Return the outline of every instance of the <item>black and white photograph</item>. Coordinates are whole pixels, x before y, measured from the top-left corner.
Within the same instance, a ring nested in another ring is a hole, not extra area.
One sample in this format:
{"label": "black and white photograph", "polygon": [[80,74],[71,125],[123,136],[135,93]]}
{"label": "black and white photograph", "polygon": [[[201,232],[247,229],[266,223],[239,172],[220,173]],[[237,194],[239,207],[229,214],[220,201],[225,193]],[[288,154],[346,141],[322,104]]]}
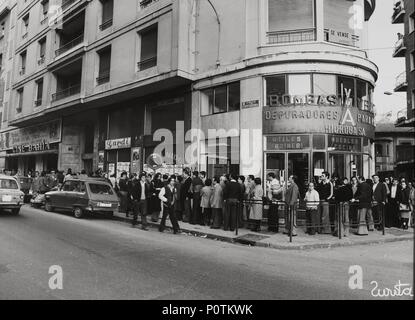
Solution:
{"label": "black and white photograph", "polygon": [[415,0],[0,0],[0,301],[126,301],[135,303],[120,309],[148,308],[150,319],[204,319],[234,317],[241,319],[266,319],[258,303],[282,300],[287,301],[413,300],[414,269],[415,147]]}

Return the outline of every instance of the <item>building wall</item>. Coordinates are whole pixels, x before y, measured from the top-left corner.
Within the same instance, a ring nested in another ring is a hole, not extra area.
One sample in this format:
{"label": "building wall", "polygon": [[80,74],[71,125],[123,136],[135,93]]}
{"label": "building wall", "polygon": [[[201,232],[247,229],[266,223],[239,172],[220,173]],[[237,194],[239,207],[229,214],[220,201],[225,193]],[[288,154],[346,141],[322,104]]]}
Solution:
{"label": "building wall", "polygon": [[407,95],[408,106],[407,107],[407,118],[412,120],[415,116],[415,102],[411,100],[413,99],[413,94],[415,91],[415,61],[413,62],[414,66],[411,66],[411,54],[415,55],[415,31],[410,32],[410,28],[409,23],[410,15],[415,15],[415,6],[414,1],[410,0],[404,0],[405,12],[404,25],[405,33],[405,39],[404,39],[407,50],[405,59],[405,63],[406,69],[408,86]]}

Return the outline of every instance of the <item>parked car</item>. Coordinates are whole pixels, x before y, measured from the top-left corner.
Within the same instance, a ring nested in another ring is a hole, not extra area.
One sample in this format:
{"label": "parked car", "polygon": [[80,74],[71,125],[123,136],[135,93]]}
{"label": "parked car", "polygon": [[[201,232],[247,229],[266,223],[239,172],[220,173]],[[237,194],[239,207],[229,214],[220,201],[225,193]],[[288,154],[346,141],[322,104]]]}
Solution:
{"label": "parked car", "polygon": [[18,179],[20,186],[21,191],[24,193],[24,203],[29,203],[32,197],[32,192],[31,188],[33,180],[33,179],[29,177],[20,176]]}
{"label": "parked car", "polygon": [[24,198],[24,192],[21,191],[19,182],[13,177],[4,175],[0,175],[0,210],[6,209],[11,210],[12,214],[18,215],[23,204]]}
{"label": "parked car", "polygon": [[[43,193],[35,192],[37,193],[33,193],[31,199],[30,198],[30,203],[32,207],[39,208],[45,205],[46,199],[46,195],[47,194]],[[51,191],[57,191],[60,189],[57,187],[55,187],[50,190]]]}
{"label": "parked car", "polygon": [[80,178],[82,179],[73,178],[65,181],[60,190],[47,192],[45,195],[45,210],[50,212],[56,210],[71,210],[76,218],[82,218],[85,213],[96,214],[111,214],[118,208],[119,204],[118,196],[112,187],[108,182],[97,179],[89,178]]}

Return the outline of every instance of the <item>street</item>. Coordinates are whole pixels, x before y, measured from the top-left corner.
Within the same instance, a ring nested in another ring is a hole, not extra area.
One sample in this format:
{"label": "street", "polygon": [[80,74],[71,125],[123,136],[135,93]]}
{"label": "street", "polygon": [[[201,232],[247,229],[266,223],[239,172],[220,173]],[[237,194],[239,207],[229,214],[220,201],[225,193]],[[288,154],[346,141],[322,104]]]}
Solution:
{"label": "street", "polygon": [[[47,212],[24,205],[19,216],[13,216],[6,212],[0,213],[0,299],[150,299],[185,300],[200,299],[204,300],[241,299],[371,299],[374,287],[371,281],[378,282],[377,289],[392,288],[399,282],[413,285],[413,244],[407,240],[380,245],[345,247],[304,251],[287,251],[238,245],[184,235],[174,235],[168,231],[162,234],[154,227],[147,231],[132,228],[126,223],[93,216],[79,221],[69,214]],[[349,268],[354,264],[363,268],[363,290],[350,290],[349,285]],[[63,271],[63,289],[51,290],[49,286],[49,268],[54,265],[61,266]],[[411,299],[408,295],[399,298]]]}

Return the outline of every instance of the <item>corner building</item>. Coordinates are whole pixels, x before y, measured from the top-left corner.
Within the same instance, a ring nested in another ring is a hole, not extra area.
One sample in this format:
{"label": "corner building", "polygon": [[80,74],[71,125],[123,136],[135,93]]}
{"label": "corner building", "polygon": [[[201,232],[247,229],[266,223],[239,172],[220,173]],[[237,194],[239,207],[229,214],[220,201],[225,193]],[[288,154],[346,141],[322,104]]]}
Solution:
{"label": "corner building", "polygon": [[[271,171],[285,177],[294,172],[304,184],[325,169],[340,176],[367,175],[374,173],[374,111],[372,98],[378,71],[365,52],[367,23],[375,7],[375,1],[365,0],[218,0],[98,1],[67,0],[62,3],[62,19],[51,24],[43,22],[45,1],[18,2],[15,56],[15,77],[7,121],[10,130],[37,127],[39,123],[61,121],[61,131],[55,134],[53,142],[45,136],[40,142],[56,146],[56,167],[93,170],[99,167],[115,173],[125,170],[135,172],[144,169],[159,142],[154,140],[153,135],[158,129],[167,128],[175,134],[173,141],[167,141],[173,153],[165,163],[173,167],[188,166],[207,171],[209,176],[231,172],[264,176]],[[45,151],[15,146],[9,141],[7,153],[19,158],[29,157]],[[193,141],[198,147],[195,152],[185,153],[191,142],[184,134],[192,128],[200,129]],[[216,130],[213,136],[208,134],[209,130]]]}

